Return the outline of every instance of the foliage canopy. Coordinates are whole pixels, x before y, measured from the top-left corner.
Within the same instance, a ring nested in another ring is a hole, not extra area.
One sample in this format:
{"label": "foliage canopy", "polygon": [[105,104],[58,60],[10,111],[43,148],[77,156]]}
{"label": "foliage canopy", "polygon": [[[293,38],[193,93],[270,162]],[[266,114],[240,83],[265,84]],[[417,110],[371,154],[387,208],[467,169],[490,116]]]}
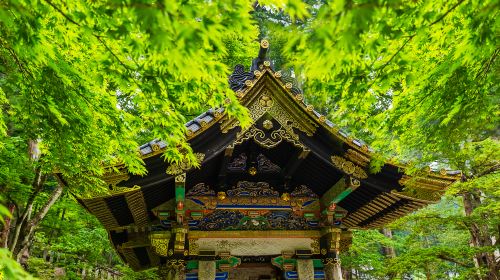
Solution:
{"label": "foliage canopy", "polygon": [[[227,76],[235,63],[248,64],[256,54],[255,41],[264,38],[270,39],[274,64],[292,73],[302,85],[307,100],[336,123],[368,142],[381,158],[408,163],[411,172],[429,165],[463,170],[463,182],[450,189],[450,195],[464,196],[464,205],[452,198],[395,224],[394,228],[401,231],[391,241],[374,232],[358,232],[360,243],[371,241],[353,250],[345,263],[360,269],[360,261],[366,261],[377,271],[373,276],[423,272],[450,273],[449,263],[432,267],[431,263],[440,258],[462,266],[453,271],[468,278],[470,258],[480,252],[491,252],[495,247],[483,244],[476,248],[468,248],[466,232],[499,239],[500,195],[499,93],[499,2],[494,0],[418,1],[319,0],[213,1],[100,1],[12,0],[0,2],[0,189],[5,203],[16,206],[8,209],[0,205],[0,217],[9,216],[21,226],[33,211],[39,222],[47,215],[37,235],[26,230],[27,241],[34,237],[38,244],[47,244],[54,238],[53,250],[64,250],[69,254],[84,252],[93,261],[102,259],[102,253],[93,256],[87,240],[99,240],[103,235],[93,221],[72,227],[58,216],[66,208],[69,221],[77,211],[71,197],[104,188],[99,178],[105,165],[124,162],[132,173],[144,174],[145,169],[136,147],[156,137],[168,143],[165,157],[167,161],[196,160],[185,138],[185,123],[193,116],[211,107],[223,107],[245,127],[251,119],[227,86]],[[401,254],[391,262],[389,271],[377,249],[381,244],[395,247]],[[478,201],[464,218],[460,213],[470,195]],[[54,174],[63,174],[68,181],[61,192]],[[51,223],[62,227],[49,239]],[[17,272],[17,268],[7,262],[0,264]],[[372,166],[375,173],[380,167],[381,159]],[[445,230],[442,235],[431,232]]]}

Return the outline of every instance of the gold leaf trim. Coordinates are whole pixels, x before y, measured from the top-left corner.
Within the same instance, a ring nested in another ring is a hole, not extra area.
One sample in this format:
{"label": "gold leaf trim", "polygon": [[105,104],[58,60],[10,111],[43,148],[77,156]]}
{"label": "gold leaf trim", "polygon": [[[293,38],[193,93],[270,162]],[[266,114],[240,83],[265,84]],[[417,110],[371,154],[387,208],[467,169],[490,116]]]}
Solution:
{"label": "gold leaf trim", "polygon": [[149,236],[151,244],[151,246],[153,250],[157,255],[165,257],[168,256],[169,243],[171,235],[171,233],[169,232],[163,232],[161,233],[151,233]]}
{"label": "gold leaf trim", "polygon": [[359,179],[363,179],[368,178],[368,176],[365,170],[351,162],[342,157],[338,156],[331,156],[331,160],[334,166],[346,173],[346,174],[351,175]]}
{"label": "gold leaf trim", "polygon": [[396,196],[402,198],[408,199],[414,201],[426,203],[430,204],[435,203],[439,201],[442,194],[441,192],[428,190],[426,189],[422,189],[406,187],[402,192],[397,192],[399,191],[393,190],[391,193]]}
{"label": "gold leaf trim", "polygon": [[[172,175],[177,175],[185,172],[192,168],[193,166],[185,157],[181,162],[172,164],[167,168],[166,173]],[[205,154],[201,153],[195,153],[195,157],[196,157],[198,163],[201,164],[205,157]]]}

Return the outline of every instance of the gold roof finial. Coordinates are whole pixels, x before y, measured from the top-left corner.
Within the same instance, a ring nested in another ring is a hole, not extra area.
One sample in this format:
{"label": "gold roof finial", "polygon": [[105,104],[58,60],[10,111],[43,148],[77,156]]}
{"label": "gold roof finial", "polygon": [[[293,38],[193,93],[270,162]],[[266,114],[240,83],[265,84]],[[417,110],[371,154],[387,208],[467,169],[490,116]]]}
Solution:
{"label": "gold roof finial", "polygon": [[261,39],[260,46],[263,48],[268,48],[269,46],[269,42],[267,40],[263,39],[262,41]]}

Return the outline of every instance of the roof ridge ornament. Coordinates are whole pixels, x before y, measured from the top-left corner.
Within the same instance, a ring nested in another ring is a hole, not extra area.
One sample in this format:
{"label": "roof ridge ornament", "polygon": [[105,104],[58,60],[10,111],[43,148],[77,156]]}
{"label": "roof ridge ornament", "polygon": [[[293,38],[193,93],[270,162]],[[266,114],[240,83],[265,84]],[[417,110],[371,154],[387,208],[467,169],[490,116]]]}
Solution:
{"label": "roof ridge ornament", "polygon": [[302,90],[300,88],[298,83],[292,73],[285,71],[275,71],[273,62],[269,58],[270,43],[265,39],[260,42],[260,47],[258,55],[255,59],[252,60],[252,64],[249,72],[246,72],[244,66],[240,64],[236,65],[233,72],[229,77],[229,84],[231,89],[235,92],[243,91],[245,89],[251,86],[254,79],[260,77],[263,73],[263,69],[270,69],[276,78],[280,79],[286,87],[288,89],[295,95],[302,94]]}
{"label": "roof ridge ornament", "polygon": [[269,59],[269,46],[270,46],[268,41],[264,39],[260,43],[260,47],[259,52],[257,58],[253,59],[252,61],[252,65],[250,70],[253,74],[255,70],[262,70],[265,66],[270,68],[274,71],[273,63]]}

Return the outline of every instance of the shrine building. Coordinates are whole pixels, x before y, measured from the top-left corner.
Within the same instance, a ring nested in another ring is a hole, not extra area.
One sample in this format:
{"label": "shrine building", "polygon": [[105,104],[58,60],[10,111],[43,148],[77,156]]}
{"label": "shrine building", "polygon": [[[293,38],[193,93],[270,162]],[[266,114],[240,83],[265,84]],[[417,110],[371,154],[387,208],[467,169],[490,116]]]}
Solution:
{"label": "shrine building", "polygon": [[260,43],[259,56],[253,60],[250,71],[246,72],[243,66],[238,65],[229,79],[229,86],[236,94],[240,103],[248,109],[254,124],[243,130],[236,119],[228,116],[222,108],[209,110],[186,124],[187,138],[200,164],[197,168],[186,162],[169,165],[162,156],[166,146],[162,141],[154,140],[139,147],[148,175],[139,176],[128,173],[125,166],[119,165],[110,168],[103,178],[109,185],[110,190],[107,194],[78,200],[88,211],[96,216],[109,233],[109,239],[122,259],[135,270],[157,268],[162,279],[198,279],[202,280],[243,279],[341,279],[340,255],[348,249],[352,239],[351,230],[380,228],[392,221],[438,200],[448,186],[460,177],[460,173],[444,170],[427,172],[411,177],[405,174],[403,166],[386,162],[378,173],[370,173],[369,166],[374,152],[360,140],[354,139],[304,102],[304,95],[294,79],[274,70],[272,62],[268,58],[268,44],[265,40]]}

